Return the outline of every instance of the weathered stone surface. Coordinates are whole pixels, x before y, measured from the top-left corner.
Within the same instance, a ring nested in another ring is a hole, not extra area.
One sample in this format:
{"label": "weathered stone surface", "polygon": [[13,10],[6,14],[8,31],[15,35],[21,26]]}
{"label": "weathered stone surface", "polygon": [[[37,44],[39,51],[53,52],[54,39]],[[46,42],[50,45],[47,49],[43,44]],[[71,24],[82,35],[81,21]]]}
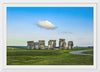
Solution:
{"label": "weathered stone surface", "polygon": [[49,40],[48,43],[48,49],[52,49],[56,47],[56,40]]}
{"label": "weathered stone surface", "polygon": [[39,46],[38,45],[39,43],[38,42],[34,42],[34,49],[38,49]]}
{"label": "weathered stone surface", "polygon": [[34,49],[34,41],[28,41],[27,44],[27,48],[30,49]]}
{"label": "weathered stone surface", "polygon": [[39,40],[38,45],[39,49],[45,49],[45,40]]}
{"label": "weathered stone surface", "polygon": [[59,49],[66,49],[66,44],[65,39],[59,39]]}
{"label": "weathered stone surface", "polygon": [[[29,41],[27,41],[27,48],[30,49],[45,49],[45,40],[39,40],[39,42]],[[65,39],[59,39],[59,49],[66,49],[67,48],[66,45]],[[48,43],[48,49],[54,49],[56,46],[56,40],[49,40]],[[73,49],[74,48],[73,45],[73,41],[69,41],[68,44],[68,49]]]}
{"label": "weathered stone surface", "polygon": [[68,49],[73,49],[74,47],[73,48],[74,44],[73,46],[73,41],[69,41],[68,44]]}

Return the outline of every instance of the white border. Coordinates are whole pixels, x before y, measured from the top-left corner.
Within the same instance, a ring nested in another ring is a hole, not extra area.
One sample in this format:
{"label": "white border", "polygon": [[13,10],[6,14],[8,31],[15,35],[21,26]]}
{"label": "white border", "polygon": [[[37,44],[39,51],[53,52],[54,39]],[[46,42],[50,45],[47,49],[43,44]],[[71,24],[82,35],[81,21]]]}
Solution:
{"label": "white border", "polygon": [[2,68],[2,5],[0,3],[0,13],[1,11],[0,16],[0,72]]}
{"label": "white border", "polygon": [[[80,69],[78,68],[83,69],[95,69],[96,67],[96,4],[58,4],[52,3],[54,4],[47,3],[49,4],[42,4],[44,3],[40,4],[42,3],[38,4],[39,3],[35,4],[37,3],[33,4],[3,4],[3,13],[5,14],[2,15],[3,19],[3,27],[2,25],[3,31],[1,32],[5,32],[1,34],[3,34],[2,38],[3,36],[2,42],[3,40],[2,48],[3,48],[2,52],[3,50],[3,58],[2,56],[3,60],[2,62],[4,63],[2,65],[3,69],[31,69],[38,70],[36,69],[45,70],[51,69],[56,70],[64,70],[68,69],[66,70],[71,69]],[[19,66],[7,66],[6,63],[6,7],[17,7],[15,6],[20,7],[33,7],[31,6],[36,7],[41,7],[39,6],[43,7],[41,6],[46,7],[44,6],[49,7],[55,7],[53,6],[58,7],[58,6],[62,7],[66,7],[64,6],[69,7],[94,7],[94,48],[95,46],[94,51],[94,65],[93,66],[89,66],[83,65],[85,66],[81,65],[65,65],[67,66],[63,65],[61,67],[61,65],[59,66],[55,65],[57,66],[52,65],[48,66],[50,65],[46,65],[40,66],[41,65],[35,66],[37,65],[33,66],[29,65],[27,66],[23,65]]]}

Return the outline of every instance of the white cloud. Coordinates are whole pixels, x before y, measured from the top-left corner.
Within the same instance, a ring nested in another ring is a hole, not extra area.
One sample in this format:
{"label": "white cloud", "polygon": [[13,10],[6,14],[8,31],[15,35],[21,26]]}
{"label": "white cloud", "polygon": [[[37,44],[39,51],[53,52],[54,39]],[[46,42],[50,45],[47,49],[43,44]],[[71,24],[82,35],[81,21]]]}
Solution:
{"label": "white cloud", "polygon": [[38,24],[39,26],[47,29],[55,29],[57,27],[55,25],[48,21],[39,21]]}

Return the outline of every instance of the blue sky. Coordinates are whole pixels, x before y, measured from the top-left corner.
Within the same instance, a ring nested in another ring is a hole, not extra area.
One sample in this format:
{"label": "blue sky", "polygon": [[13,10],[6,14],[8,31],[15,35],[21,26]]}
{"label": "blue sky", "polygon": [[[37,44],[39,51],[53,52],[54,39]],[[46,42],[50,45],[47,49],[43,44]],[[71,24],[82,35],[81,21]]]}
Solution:
{"label": "blue sky", "polygon": [[[36,41],[40,40],[44,40],[46,41],[46,45],[48,45],[48,41],[51,39],[53,40],[57,40],[57,47],[58,45],[59,39],[62,38],[66,39],[66,43],[68,44],[68,41],[72,41],[74,42],[74,46],[86,46],[93,45],[93,7],[7,7],[7,45],[20,46],[27,45],[27,41],[31,41],[32,40]],[[46,23],[47,27],[44,27],[43,24],[45,25]],[[51,28],[49,27],[47,26],[51,26]],[[53,28],[52,30],[52,26],[54,26]]]}

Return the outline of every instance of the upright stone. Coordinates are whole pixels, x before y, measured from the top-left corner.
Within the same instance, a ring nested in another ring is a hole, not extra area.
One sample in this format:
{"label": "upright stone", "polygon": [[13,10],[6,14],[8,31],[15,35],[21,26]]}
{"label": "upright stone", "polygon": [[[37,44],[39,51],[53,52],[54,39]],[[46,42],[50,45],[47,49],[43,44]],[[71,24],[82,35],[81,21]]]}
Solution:
{"label": "upright stone", "polygon": [[53,40],[53,48],[57,47],[56,46],[56,40]]}
{"label": "upright stone", "polygon": [[66,49],[66,44],[65,39],[59,39],[59,49]]}
{"label": "upright stone", "polygon": [[27,49],[34,49],[34,41],[27,41]]}
{"label": "upright stone", "polygon": [[39,40],[38,45],[39,49],[45,49],[45,40]]}
{"label": "upright stone", "polygon": [[69,41],[68,44],[68,49],[73,49],[74,47],[73,48],[74,44],[73,46],[73,41]]}
{"label": "upright stone", "polygon": [[39,46],[38,45],[39,43],[38,42],[34,42],[34,49],[38,49]]}
{"label": "upright stone", "polygon": [[48,41],[48,49],[52,49],[52,42],[50,41]]}
{"label": "upright stone", "polygon": [[49,40],[48,43],[48,49],[54,49],[56,46],[56,40]]}

